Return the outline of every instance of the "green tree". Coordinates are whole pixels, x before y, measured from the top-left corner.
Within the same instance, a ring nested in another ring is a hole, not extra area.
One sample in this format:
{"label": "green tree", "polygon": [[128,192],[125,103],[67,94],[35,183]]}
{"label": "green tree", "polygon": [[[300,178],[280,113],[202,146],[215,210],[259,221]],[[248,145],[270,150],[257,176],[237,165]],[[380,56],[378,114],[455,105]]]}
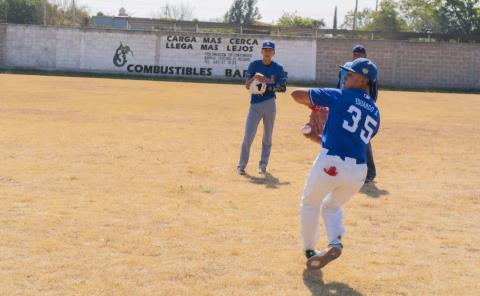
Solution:
{"label": "green tree", "polygon": [[226,22],[240,24],[252,24],[257,20],[261,19],[261,15],[257,6],[257,0],[234,0],[230,9],[225,13],[224,19]]}
{"label": "green tree", "polygon": [[[406,22],[399,13],[396,2],[392,0],[383,0],[380,5],[380,9],[376,11],[366,8],[357,13],[357,30],[369,31],[392,32],[397,32],[404,31],[408,29]],[[348,29],[353,28],[353,12],[348,12],[341,27]]]}
{"label": "green tree", "polygon": [[0,0],[0,23],[7,23],[8,12],[7,9],[8,9],[7,2],[6,0]]}
{"label": "green tree", "polygon": [[22,24],[40,24],[42,21],[41,15],[39,12],[42,6],[41,0],[0,0],[0,14],[1,22],[13,23]]}
{"label": "green tree", "polygon": [[0,22],[16,23],[21,24],[43,24],[45,17],[47,25],[73,26],[76,27],[87,27],[89,24],[91,19],[87,10],[83,7],[75,7],[75,23],[73,20],[73,8],[70,1],[66,0],[53,0],[44,2],[44,0],[0,0]]}
{"label": "green tree", "polygon": [[465,34],[480,33],[480,0],[444,0],[438,11],[438,16],[440,20],[441,31],[449,33]]}
{"label": "green tree", "polygon": [[392,0],[383,0],[380,5],[380,9],[377,11],[372,11],[372,16],[370,22],[366,23],[364,29],[370,31],[393,32],[398,32],[407,30],[407,25],[405,20],[401,16],[397,8],[397,4]]}
{"label": "green tree", "polygon": [[[371,23],[374,15],[372,14],[375,12],[367,8],[357,12],[357,16],[356,20],[357,24],[357,29],[362,30],[366,25],[367,24]],[[342,29],[353,29],[354,12],[352,11],[348,11],[344,18],[344,21],[341,26]]]}
{"label": "green tree", "polygon": [[167,2],[165,6],[162,8],[161,13],[157,16],[154,17],[161,19],[176,20],[192,20],[193,18],[193,13],[194,9],[190,5],[184,4],[174,5],[170,4]]}
{"label": "green tree", "polygon": [[325,23],[323,19],[315,19],[307,17],[303,17],[298,15],[297,12],[290,13],[286,12],[284,12],[282,16],[278,19],[276,23],[278,26],[289,27],[301,27],[320,28],[325,27]]}
{"label": "green tree", "polygon": [[[68,0],[53,0],[47,2],[47,25],[60,26],[84,27],[88,27],[90,23],[91,18],[86,8],[77,6],[75,8],[75,22],[73,19],[73,9],[72,2]],[[42,13],[43,16],[43,10]]]}
{"label": "green tree", "polygon": [[441,27],[439,15],[439,10],[441,6],[441,0],[402,0],[400,3],[400,8],[409,29],[416,32],[437,32],[441,31]]}

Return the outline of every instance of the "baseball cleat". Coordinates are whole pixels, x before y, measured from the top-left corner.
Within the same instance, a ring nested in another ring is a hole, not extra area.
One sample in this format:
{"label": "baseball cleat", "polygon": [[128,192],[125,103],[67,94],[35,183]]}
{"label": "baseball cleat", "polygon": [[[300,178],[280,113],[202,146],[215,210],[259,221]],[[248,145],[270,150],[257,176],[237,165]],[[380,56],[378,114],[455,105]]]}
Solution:
{"label": "baseball cleat", "polygon": [[246,174],[245,169],[238,167],[237,168],[237,173],[240,175],[245,175]]}
{"label": "baseball cleat", "polygon": [[266,174],[267,172],[266,168],[262,167],[259,167],[259,174]]}
{"label": "baseball cleat", "polygon": [[305,251],[305,255],[307,259],[308,259],[318,254],[319,252],[316,250],[309,249]]}
{"label": "baseball cleat", "polygon": [[329,245],[326,249],[322,251],[317,253],[309,258],[308,259],[306,264],[308,269],[320,269],[322,268],[332,261],[336,259],[341,256],[342,250],[342,246],[340,245]]}

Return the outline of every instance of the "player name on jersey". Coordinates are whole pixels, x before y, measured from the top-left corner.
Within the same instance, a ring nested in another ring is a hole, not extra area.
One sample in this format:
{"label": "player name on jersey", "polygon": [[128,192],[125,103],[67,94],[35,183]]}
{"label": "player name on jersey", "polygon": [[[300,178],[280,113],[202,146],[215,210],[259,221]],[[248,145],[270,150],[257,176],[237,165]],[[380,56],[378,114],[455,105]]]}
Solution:
{"label": "player name on jersey", "polygon": [[[375,110],[375,107],[362,100],[358,98],[355,98],[355,104],[366,109],[371,112],[374,112]],[[369,99],[368,95],[365,94],[364,97],[365,99]],[[377,110],[375,111],[377,112],[379,111]]]}

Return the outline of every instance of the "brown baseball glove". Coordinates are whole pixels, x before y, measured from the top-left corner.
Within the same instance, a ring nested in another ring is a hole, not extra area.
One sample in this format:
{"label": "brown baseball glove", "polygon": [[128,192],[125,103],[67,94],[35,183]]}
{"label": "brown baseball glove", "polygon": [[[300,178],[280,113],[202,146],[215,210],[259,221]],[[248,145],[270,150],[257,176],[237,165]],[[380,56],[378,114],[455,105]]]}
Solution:
{"label": "brown baseball glove", "polygon": [[308,138],[316,143],[321,143],[321,141],[323,130],[328,114],[328,108],[324,107],[316,107],[318,108],[313,108],[311,113],[309,122],[305,124],[304,128],[302,130],[305,137]]}

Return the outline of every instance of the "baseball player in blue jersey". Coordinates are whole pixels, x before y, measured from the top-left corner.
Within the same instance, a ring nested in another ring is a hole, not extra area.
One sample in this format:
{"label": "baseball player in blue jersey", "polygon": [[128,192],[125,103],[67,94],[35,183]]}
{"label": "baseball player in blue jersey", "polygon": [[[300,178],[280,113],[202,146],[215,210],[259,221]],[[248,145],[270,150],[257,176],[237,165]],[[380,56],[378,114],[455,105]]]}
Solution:
{"label": "baseball player in blue jersey", "polygon": [[275,43],[268,41],[263,43],[261,52],[262,56],[262,60],[256,60],[250,63],[247,72],[246,88],[249,89],[252,82],[256,79],[262,83],[267,83],[266,91],[262,94],[252,94],[250,101],[250,108],[247,116],[245,133],[241,149],[240,159],[237,170],[240,175],[244,175],[249,158],[251,144],[253,143],[259,122],[263,119],[264,129],[262,145],[261,159],[259,163],[259,172],[265,174],[268,163],[272,145],[272,137],[276,113],[275,92],[286,92],[286,75],[281,65],[271,60],[275,54]]}
{"label": "baseball player in blue jersey", "polygon": [[[340,67],[347,71],[343,89],[318,88],[296,90],[291,94],[295,101],[311,108],[318,106],[329,108],[329,113],[322,135],[322,150],[314,162],[305,186],[301,204],[301,232],[308,267],[312,269],[321,268],[341,255],[343,246],[341,240],[344,234],[342,211],[341,206],[349,200],[363,186],[367,171],[366,160],[366,148],[379,129],[380,121],[380,114],[375,102],[369,95],[372,85],[376,80],[378,67],[369,60],[364,58],[358,58],[348,67]],[[329,243],[327,248],[321,252],[314,250],[319,237],[319,223],[320,213],[323,218]]]}
{"label": "baseball player in blue jersey", "polygon": [[[376,176],[376,169],[373,157],[373,152],[372,148],[371,143],[369,143],[366,150],[367,156],[367,172],[366,183],[373,182]],[[365,47],[359,44],[354,46],[352,50],[353,60],[360,58],[367,58],[367,53]],[[376,103],[378,95],[378,84],[376,80],[372,85],[372,88],[370,92],[370,96]],[[339,79],[337,84],[337,88],[341,89],[344,85],[344,79],[347,71],[343,69],[340,69],[339,74]],[[343,67],[350,67],[353,62],[347,62]]]}

